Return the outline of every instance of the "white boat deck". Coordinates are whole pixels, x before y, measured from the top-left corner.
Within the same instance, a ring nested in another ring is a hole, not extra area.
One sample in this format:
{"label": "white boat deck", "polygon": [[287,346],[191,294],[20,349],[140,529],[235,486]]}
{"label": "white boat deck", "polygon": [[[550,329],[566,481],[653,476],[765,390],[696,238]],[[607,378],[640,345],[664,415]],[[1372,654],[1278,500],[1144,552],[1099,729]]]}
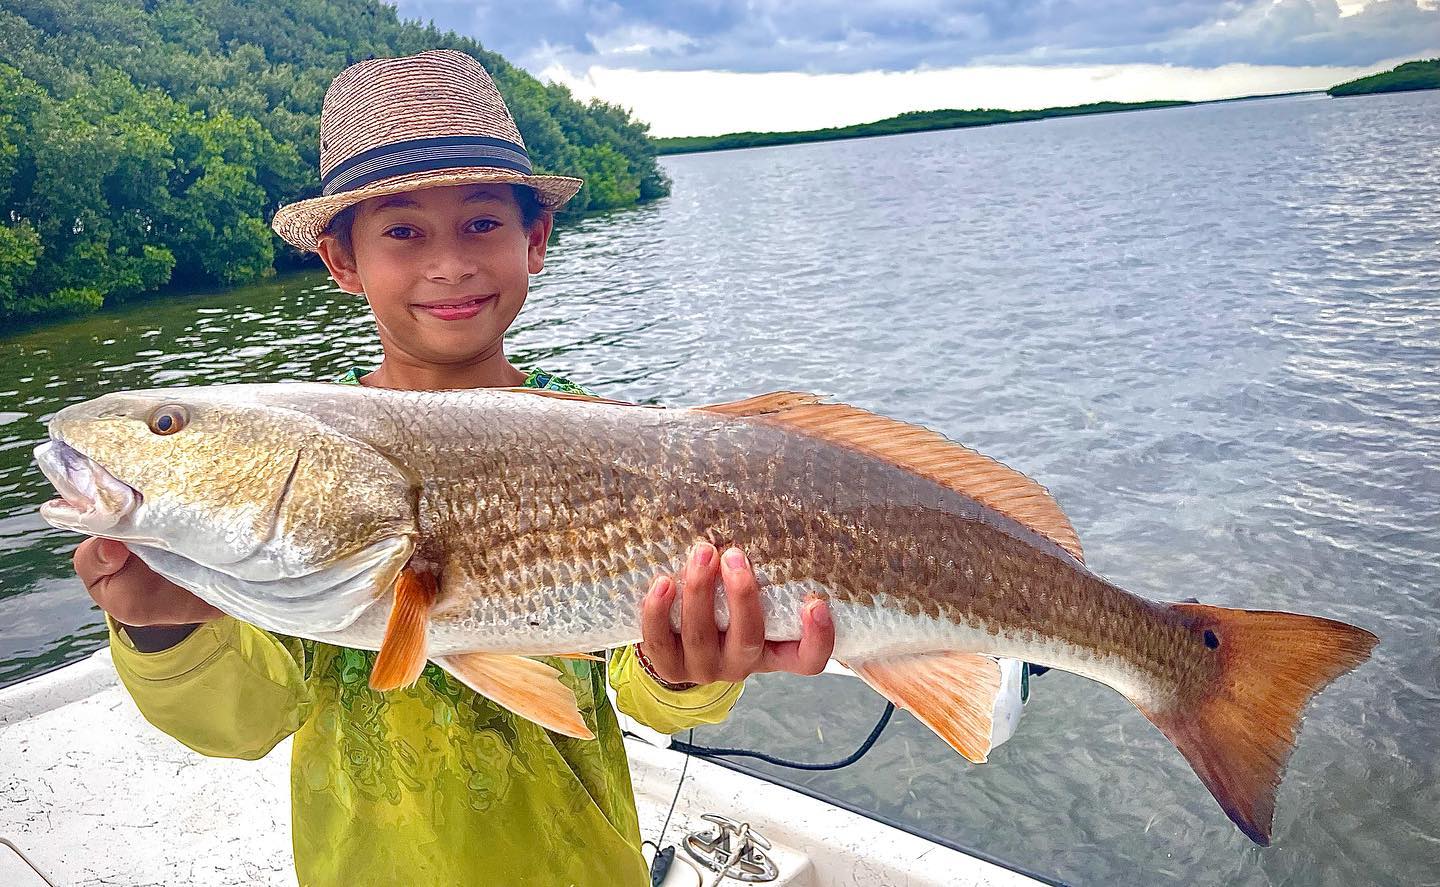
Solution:
{"label": "white boat deck", "polygon": [[[57,885],[293,885],[288,788],[289,742],[258,762],[206,758],[191,752],[145,722],[116,678],[106,649],[87,660],[0,691],[0,841],[9,840]],[[1033,887],[1038,881],[774,784],[692,758],[666,838],[667,845],[706,825],[699,816],[708,811],[747,821],[774,843],[781,884],[805,887],[904,885],[908,887]],[[653,840],[672,801],[684,756],[627,739],[643,836]],[[17,887],[46,884],[0,842],[0,886]],[[666,886],[702,884],[689,868],[677,866]]]}

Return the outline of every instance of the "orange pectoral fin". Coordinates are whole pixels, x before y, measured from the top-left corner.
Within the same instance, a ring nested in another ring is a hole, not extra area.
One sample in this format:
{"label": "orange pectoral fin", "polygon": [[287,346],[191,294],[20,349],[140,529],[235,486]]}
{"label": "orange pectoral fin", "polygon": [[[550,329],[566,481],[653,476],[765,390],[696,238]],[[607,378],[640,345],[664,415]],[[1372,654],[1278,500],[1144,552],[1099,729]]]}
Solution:
{"label": "orange pectoral fin", "polygon": [[605,662],[604,657],[586,653],[566,653],[564,654],[548,654],[553,658],[569,660],[576,660],[598,662]]}
{"label": "orange pectoral fin", "polygon": [[430,611],[439,590],[435,575],[408,567],[401,572],[396,583],[392,610],[369,682],[371,689],[385,691],[413,684],[423,671],[427,656],[427,631]]}
{"label": "orange pectoral fin", "polygon": [[579,739],[593,739],[594,735],[580,713],[575,695],[559,678],[560,672],[548,665],[522,656],[478,652],[437,658],[436,663],[476,692],[501,706],[554,732]]}
{"label": "orange pectoral fin", "polygon": [[893,657],[845,664],[871,687],[901,708],[908,710],[972,763],[985,763],[990,748],[995,702],[1002,681],[998,661],[985,655],[953,652],[936,652]]}

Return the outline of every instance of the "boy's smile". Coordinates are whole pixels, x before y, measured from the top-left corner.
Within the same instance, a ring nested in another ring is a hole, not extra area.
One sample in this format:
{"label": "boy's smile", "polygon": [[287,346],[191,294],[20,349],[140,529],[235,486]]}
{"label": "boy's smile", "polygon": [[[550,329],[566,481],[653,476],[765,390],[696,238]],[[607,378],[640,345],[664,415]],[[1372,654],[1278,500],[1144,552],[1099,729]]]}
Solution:
{"label": "boy's smile", "polygon": [[492,306],[498,299],[498,294],[489,294],[462,301],[450,300],[425,303],[414,303],[413,307],[426,314],[444,321],[465,320],[476,316],[488,307]]}
{"label": "boy's smile", "polygon": [[375,317],[385,354],[382,376],[388,377],[405,365],[426,375],[441,372],[451,378],[458,371],[508,367],[503,354],[503,337],[526,300],[530,275],[542,271],[552,219],[543,213],[528,226],[514,187],[505,183],[435,187],[369,198],[356,206],[350,228],[350,252],[333,235],[322,239],[319,251],[342,289],[364,294]]}

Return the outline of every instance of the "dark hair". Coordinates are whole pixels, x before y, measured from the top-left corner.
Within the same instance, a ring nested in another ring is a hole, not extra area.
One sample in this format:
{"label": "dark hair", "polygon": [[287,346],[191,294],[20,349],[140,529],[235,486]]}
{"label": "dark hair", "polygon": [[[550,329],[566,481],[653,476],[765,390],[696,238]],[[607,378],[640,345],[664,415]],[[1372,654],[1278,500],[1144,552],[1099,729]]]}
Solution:
{"label": "dark hair", "polygon": [[[522,185],[511,185],[514,198],[520,210],[522,225],[527,232],[531,231],[546,212],[540,202],[537,194],[532,188]],[[347,254],[353,255],[352,229],[359,203],[348,207],[336,214],[325,227],[321,234],[335,237]]]}

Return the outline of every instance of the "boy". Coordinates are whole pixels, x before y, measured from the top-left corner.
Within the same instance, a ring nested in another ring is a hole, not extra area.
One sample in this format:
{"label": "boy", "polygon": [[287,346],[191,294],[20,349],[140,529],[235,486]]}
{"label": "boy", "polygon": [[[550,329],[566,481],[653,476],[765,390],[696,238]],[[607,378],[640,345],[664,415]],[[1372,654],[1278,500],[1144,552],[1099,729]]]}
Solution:
{"label": "boy", "polygon": [[[459,885],[640,885],[648,883],[623,745],[599,667],[582,660],[546,660],[562,670],[597,738],[586,742],[553,734],[488,702],[431,665],[413,687],[377,694],[366,685],[374,653],[277,637],[237,621],[157,576],[119,542],[91,539],[76,549],[75,568],[109,618],[116,668],[147,720],[204,754],[255,759],[293,732],[292,813],[296,867],[301,884]],[[505,358],[503,336],[526,299],[529,275],[541,271],[555,210],[578,191],[579,179],[534,175],[510,113],[484,70],[465,54],[449,50],[359,63],[339,74],[326,96],[321,125],[323,196],[281,208],[273,224],[296,247],[317,250],[342,289],[364,294],[375,317],[385,357],[373,373],[350,372],[342,382],[411,390],[524,385],[586,393],[556,376],[517,369]],[[833,647],[833,629],[823,602],[806,611],[800,642],[767,643],[754,575],[741,552],[700,545],[686,566],[681,632],[673,633],[667,616],[676,590],[671,577],[656,577],[646,601],[642,643],[613,653],[607,671],[622,710],[663,733],[724,719],[750,673],[780,670],[813,675],[822,669]],[[731,627],[721,636],[713,620],[713,594],[718,581],[729,596]]]}

